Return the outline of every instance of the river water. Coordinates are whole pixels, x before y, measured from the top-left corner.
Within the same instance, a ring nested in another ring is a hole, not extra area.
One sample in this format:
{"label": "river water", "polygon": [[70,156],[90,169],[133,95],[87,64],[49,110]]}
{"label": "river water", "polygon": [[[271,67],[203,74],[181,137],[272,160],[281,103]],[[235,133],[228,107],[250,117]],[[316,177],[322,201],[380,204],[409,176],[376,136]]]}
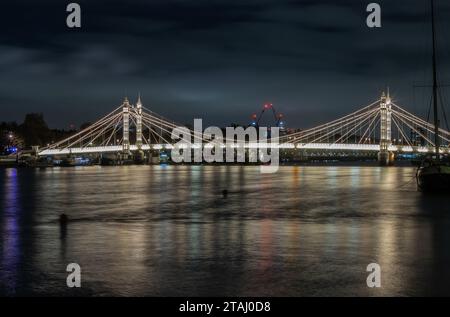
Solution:
{"label": "river water", "polygon": [[[369,296],[450,295],[450,215],[449,196],[426,196],[416,191],[414,168],[409,167],[283,166],[276,174],[261,174],[258,167],[246,166],[136,166],[106,167],[95,166],[74,168],[22,169],[6,168],[0,170],[0,295],[107,296]],[[66,283],[66,265],[77,262],[81,267],[81,288],[67,288]],[[368,263],[378,263],[381,268],[381,288],[369,288],[366,283]],[[70,218],[66,228],[61,227],[57,219],[63,212]],[[229,192],[227,198],[221,196],[225,187]]]}

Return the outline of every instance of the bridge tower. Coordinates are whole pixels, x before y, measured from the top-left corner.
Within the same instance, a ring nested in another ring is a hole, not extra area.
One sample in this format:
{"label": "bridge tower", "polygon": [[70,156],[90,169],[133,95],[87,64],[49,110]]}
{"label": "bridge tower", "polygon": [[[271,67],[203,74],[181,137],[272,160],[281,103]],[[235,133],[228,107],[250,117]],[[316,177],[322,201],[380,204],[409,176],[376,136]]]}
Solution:
{"label": "bridge tower", "polygon": [[381,165],[390,165],[394,162],[394,157],[393,153],[389,152],[389,147],[392,143],[391,133],[392,125],[392,108],[389,90],[387,95],[383,92],[381,97],[380,104],[380,151],[378,155],[378,159]]}
{"label": "bridge tower", "polygon": [[142,141],[142,105],[140,96],[139,94],[138,100],[136,106],[136,114],[137,112],[136,121],[136,143],[138,150],[141,150],[143,142]]}
{"label": "bridge tower", "polygon": [[128,154],[130,150],[129,129],[130,109],[130,105],[128,99],[125,97],[124,101],[122,105],[123,121],[123,137],[122,150],[124,154]]}

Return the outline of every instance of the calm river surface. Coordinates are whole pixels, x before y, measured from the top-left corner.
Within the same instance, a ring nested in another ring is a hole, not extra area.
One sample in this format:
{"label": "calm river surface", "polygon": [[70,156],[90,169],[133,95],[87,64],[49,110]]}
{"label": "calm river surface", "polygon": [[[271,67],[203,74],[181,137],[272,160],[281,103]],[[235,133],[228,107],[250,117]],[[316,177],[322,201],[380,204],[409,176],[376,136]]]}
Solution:
{"label": "calm river surface", "polygon": [[[414,179],[415,169],[408,167],[306,167],[284,166],[275,174],[260,174],[258,166],[139,166],[105,167],[94,166],[78,168],[22,169],[0,168],[0,295],[165,296],[338,296],[450,295],[450,196],[427,197],[417,192]],[[73,262],[78,263],[82,270],[82,288],[69,290],[66,285],[66,265]],[[366,266],[373,262],[380,264],[382,286],[377,289],[368,288]],[[65,231],[60,228],[58,217],[62,212],[68,215],[69,222]],[[225,200],[220,191],[227,188],[229,193]]]}

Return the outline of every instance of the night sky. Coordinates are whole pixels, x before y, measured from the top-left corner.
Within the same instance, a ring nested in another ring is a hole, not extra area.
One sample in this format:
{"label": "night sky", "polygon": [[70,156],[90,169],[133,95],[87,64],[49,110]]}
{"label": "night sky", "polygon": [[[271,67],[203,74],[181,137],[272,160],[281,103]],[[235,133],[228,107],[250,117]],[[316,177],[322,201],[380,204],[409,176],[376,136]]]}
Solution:
{"label": "night sky", "polygon": [[[304,128],[336,118],[375,100],[387,85],[398,102],[413,112],[423,116],[427,109],[429,89],[413,87],[430,83],[431,73],[429,4],[427,0],[376,1],[382,6],[382,29],[371,29],[366,26],[366,5],[373,1],[349,0],[190,0],[78,1],[82,10],[82,29],[69,29],[66,25],[66,5],[72,1],[55,0],[21,1],[1,2],[0,37],[0,121],[22,121],[26,112],[43,112],[50,127],[66,128],[70,125],[92,121],[119,106],[126,94],[134,103],[140,91],[145,106],[180,123],[191,123],[194,117],[202,118],[209,124],[224,126],[233,123],[248,124],[252,113],[258,112],[265,102],[271,101],[279,111],[285,114],[287,126]],[[437,0],[438,14],[440,76],[444,84],[450,84],[450,47],[448,37],[450,26],[450,2],[445,0]]]}

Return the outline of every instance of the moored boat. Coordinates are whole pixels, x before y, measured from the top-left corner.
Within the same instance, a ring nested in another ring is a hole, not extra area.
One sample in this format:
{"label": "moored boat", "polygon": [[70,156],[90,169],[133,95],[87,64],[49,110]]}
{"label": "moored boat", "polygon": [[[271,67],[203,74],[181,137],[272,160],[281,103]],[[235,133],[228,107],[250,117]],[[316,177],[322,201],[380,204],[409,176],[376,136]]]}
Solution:
{"label": "moored boat", "polygon": [[435,152],[434,157],[429,157],[423,160],[417,171],[416,177],[418,189],[423,192],[430,193],[441,192],[450,193],[450,169],[448,157],[443,157],[441,154],[441,143],[439,115],[438,100],[437,63],[436,52],[435,15],[434,0],[430,0],[431,4],[432,28],[432,58],[433,80],[433,101],[434,123],[434,140]]}
{"label": "moored boat", "polygon": [[417,175],[417,184],[419,189],[423,192],[437,192],[442,193],[446,192],[450,193],[450,163],[447,159],[443,160],[439,160],[439,163],[436,159],[426,158],[422,163],[418,170]]}

